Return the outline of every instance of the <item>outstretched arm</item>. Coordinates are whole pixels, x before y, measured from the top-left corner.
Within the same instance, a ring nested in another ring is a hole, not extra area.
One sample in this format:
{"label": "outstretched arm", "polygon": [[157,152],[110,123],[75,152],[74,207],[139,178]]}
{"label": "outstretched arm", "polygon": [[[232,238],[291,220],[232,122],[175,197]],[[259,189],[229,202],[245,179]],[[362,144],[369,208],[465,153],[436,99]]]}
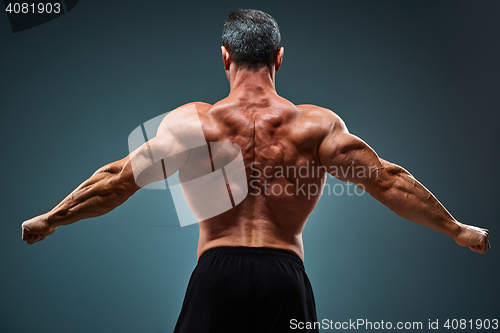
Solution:
{"label": "outstretched arm", "polygon": [[85,181],[48,213],[38,216],[26,221],[22,225],[22,239],[29,244],[32,244],[43,239],[54,232],[58,226],[70,224],[83,219],[100,216],[109,212],[124,202],[139,189],[134,179],[129,156],[125,158],[109,164],[97,170],[90,178]]}
{"label": "outstretched arm", "polygon": [[332,113],[328,115],[331,122],[330,128],[319,149],[319,157],[321,162],[333,176],[341,180],[353,182],[359,187],[365,190],[376,199],[402,217],[448,235],[454,239],[459,245],[468,247],[472,250],[479,253],[485,253],[490,247],[488,239],[489,231],[485,229],[463,224],[457,221],[432,194],[407,171],[402,167],[379,158],[372,148],[356,136],[350,134],[342,120]]}
{"label": "outstretched arm", "polygon": [[33,218],[22,223],[22,239],[29,244],[37,242],[54,233],[58,226],[70,224],[83,219],[100,216],[109,212],[123,203],[139,189],[150,183],[164,179],[173,174],[184,165],[189,155],[189,151],[187,147],[200,140],[204,140],[195,105],[197,103],[190,103],[171,112],[164,118],[158,129],[156,137],[143,144],[128,156],[123,159],[107,165],[99,169],[88,179],[79,186],[59,204],[49,212]]}
{"label": "outstretched arm", "polygon": [[[189,153],[178,153],[171,157],[174,151],[183,150],[171,131],[164,131],[163,133],[143,144],[128,156],[121,160],[109,164],[99,169],[49,212],[33,218],[22,223],[22,239],[30,244],[43,240],[47,236],[55,232],[58,226],[71,224],[80,220],[104,215],[123,203],[138,190],[146,185],[166,178],[167,174],[172,176],[185,162]],[[155,162],[152,155],[165,156],[165,159]]]}

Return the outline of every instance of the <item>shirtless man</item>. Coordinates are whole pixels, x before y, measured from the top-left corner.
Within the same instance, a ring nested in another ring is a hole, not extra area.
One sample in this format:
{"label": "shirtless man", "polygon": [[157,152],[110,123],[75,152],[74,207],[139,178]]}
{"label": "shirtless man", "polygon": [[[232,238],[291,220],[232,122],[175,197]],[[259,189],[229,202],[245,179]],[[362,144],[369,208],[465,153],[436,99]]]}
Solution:
{"label": "shirtless man", "polygon": [[[304,256],[302,231],[309,216],[319,200],[321,191],[305,194],[298,189],[303,185],[324,186],[326,171],[343,181],[351,181],[402,217],[448,235],[460,245],[482,254],[489,250],[488,230],[464,224],[455,220],[433,195],[403,168],[380,158],[364,141],[349,133],[343,121],[330,110],[312,105],[295,105],[277,94],[275,88],[275,73],[281,66],[284,50],[280,45],[280,36],[277,24],[269,14],[254,10],[237,10],[229,15],[224,26],[222,53],[224,67],[230,86],[229,96],[213,105],[196,102],[172,111],[160,126],[156,137],[123,159],[102,167],[51,211],[22,223],[22,239],[30,244],[43,240],[60,226],[107,213],[124,202],[139,189],[133,171],[133,161],[142,159],[145,147],[162,151],[167,155],[183,144],[181,137],[192,130],[196,119],[182,111],[189,107],[196,108],[206,142],[230,142],[240,147],[250,190],[244,200],[231,209],[199,223],[198,264],[191,278],[175,332],[281,332],[290,330],[290,320],[316,322],[316,313],[312,291],[302,264]],[[189,154],[180,154],[178,159],[166,166],[165,176],[192,166]],[[282,167],[286,170],[319,167],[317,174],[302,178],[298,173],[278,174],[272,171]],[[348,172],[349,168],[372,170],[368,173]],[[173,128],[183,132],[172,134]]]}

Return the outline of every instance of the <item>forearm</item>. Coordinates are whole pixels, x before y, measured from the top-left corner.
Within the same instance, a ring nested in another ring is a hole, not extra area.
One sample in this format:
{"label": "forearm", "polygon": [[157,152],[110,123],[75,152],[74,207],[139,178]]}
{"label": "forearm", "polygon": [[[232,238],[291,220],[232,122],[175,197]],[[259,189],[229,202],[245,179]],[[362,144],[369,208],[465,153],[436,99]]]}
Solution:
{"label": "forearm", "polygon": [[79,186],[53,209],[47,215],[47,219],[50,224],[54,226],[65,225],[73,223],[82,219],[90,218],[100,216],[109,212],[124,202],[138,189],[131,182],[127,165],[128,159],[124,159],[110,164],[98,170],[88,179]]}
{"label": "forearm", "polygon": [[404,169],[394,164],[383,161],[384,167],[380,172],[377,186],[375,190],[371,191],[374,197],[393,211],[402,217],[430,228],[443,233],[455,239],[460,231],[461,225],[429,191],[410,174]]}

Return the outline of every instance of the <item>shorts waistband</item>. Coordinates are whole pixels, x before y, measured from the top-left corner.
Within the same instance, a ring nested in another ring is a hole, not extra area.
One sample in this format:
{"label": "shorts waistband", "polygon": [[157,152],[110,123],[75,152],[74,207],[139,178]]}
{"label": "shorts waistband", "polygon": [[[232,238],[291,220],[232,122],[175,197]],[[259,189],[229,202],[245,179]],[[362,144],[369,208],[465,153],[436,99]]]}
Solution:
{"label": "shorts waistband", "polygon": [[282,249],[275,248],[261,247],[231,246],[222,246],[220,247],[216,247],[209,249],[202,253],[199,259],[206,258],[211,256],[226,255],[237,256],[250,257],[263,257],[286,258],[292,260],[303,266],[303,260],[295,253],[291,251]]}

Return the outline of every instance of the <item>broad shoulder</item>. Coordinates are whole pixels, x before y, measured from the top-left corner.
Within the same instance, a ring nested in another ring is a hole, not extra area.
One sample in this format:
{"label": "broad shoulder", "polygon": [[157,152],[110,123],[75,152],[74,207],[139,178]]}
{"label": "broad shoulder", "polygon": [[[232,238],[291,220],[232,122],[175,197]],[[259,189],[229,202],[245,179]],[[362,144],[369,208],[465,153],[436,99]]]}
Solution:
{"label": "broad shoulder", "polygon": [[295,106],[306,116],[320,119],[324,121],[337,121],[341,120],[339,116],[336,113],[329,109],[315,105],[309,104],[301,104]]}
{"label": "broad shoulder", "polygon": [[200,115],[204,114],[211,106],[210,104],[201,102],[191,102],[178,107],[175,109],[167,113],[160,123],[158,130],[158,136],[164,136],[173,135],[180,139],[181,138],[197,137],[201,135],[203,138]]}
{"label": "broad shoulder", "polygon": [[199,113],[204,113],[209,110],[212,106],[211,104],[203,102],[191,102],[186,104],[185,104],[178,107],[170,112],[169,114],[173,114],[176,116],[182,116],[182,112],[183,113],[189,112],[189,110],[195,110]]}
{"label": "broad shoulder", "polygon": [[202,114],[212,107],[212,105],[207,103],[201,102],[192,102],[180,106],[169,112],[165,116],[162,121],[162,125],[166,125],[169,123],[174,123],[179,125],[183,123],[189,123],[193,121],[193,118],[199,117],[199,114]]}
{"label": "broad shoulder", "polygon": [[333,131],[345,129],[345,124],[343,121],[336,113],[329,109],[315,105],[309,104],[295,105],[301,112],[303,117],[306,121],[315,123],[325,131],[328,133],[332,133]]}
{"label": "broad shoulder", "polygon": [[212,104],[196,101],[198,102],[192,102],[187,104],[181,107],[188,106],[195,106],[199,113],[200,112],[205,112],[209,110],[212,106]]}

